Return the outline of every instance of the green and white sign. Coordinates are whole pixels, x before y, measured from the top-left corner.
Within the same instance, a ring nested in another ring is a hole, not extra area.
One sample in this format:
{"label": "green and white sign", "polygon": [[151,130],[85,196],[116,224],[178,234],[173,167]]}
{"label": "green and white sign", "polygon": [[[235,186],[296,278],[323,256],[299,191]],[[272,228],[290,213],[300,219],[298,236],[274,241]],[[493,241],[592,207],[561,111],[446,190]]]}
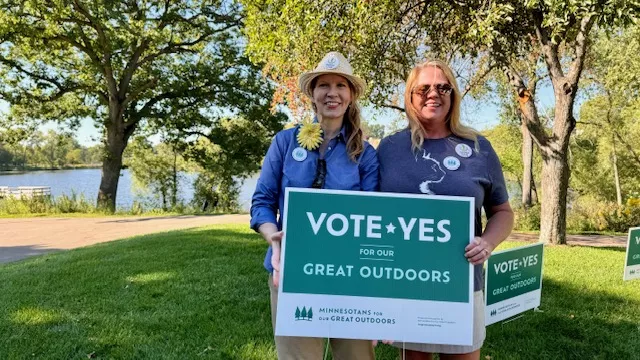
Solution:
{"label": "green and white sign", "polygon": [[534,244],[493,253],[487,262],[485,281],[485,324],[490,325],[539,306],[541,299],[543,252],[543,243]]}
{"label": "green and white sign", "polygon": [[382,339],[443,344],[471,345],[473,336],[473,268],[464,256],[464,249],[473,238],[474,198],[287,188],[285,196],[281,270],[276,326],[276,335],[365,339]]}
{"label": "green and white sign", "polygon": [[635,228],[630,228],[629,231],[627,248],[626,255],[626,260],[624,274],[624,280],[630,280],[640,278],[640,226]]}

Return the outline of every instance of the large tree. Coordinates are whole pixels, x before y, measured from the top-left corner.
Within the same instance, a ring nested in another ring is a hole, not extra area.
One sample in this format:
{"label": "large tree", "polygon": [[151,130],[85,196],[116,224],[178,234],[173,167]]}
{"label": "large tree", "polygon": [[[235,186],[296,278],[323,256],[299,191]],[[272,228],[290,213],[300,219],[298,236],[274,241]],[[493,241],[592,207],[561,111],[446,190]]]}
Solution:
{"label": "large tree", "polygon": [[270,88],[255,66],[242,56],[242,40],[237,33],[243,21],[239,5],[223,0],[192,0],[188,1],[156,0],[113,1],[103,0],[0,0],[0,97],[11,104],[11,121],[67,121],[73,125],[84,117],[95,118],[104,135],[104,153],[98,205],[113,210],[124,150],[131,136],[142,126],[162,128],[180,120],[180,129],[196,128],[216,123],[213,119],[223,115],[243,114],[253,120],[269,123],[277,120],[267,112],[271,97]]}
{"label": "large tree", "polygon": [[[574,1],[536,0],[495,2],[483,0],[457,1],[389,0],[351,1],[330,0],[321,2],[298,0],[243,0],[249,12],[248,31],[252,54],[273,66],[280,66],[282,57],[287,56],[290,64],[295,64],[297,57],[320,47],[337,48],[349,53],[357,66],[370,71],[360,72],[374,84],[372,96],[390,99],[408,68],[426,51],[445,54],[454,51],[459,54],[488,59],[489,68],[499,68],[507,77],[514,93],[522,105],[524,123],[538,147],[543,160],[542,188],[541,241],[555,243],[565,243],[567,193],[569,177],[568,148],[570,137],[575,125],[573,107],[594,25],[604,28],[617,24],[628,24],[638,17],[638,3],[623,1]],[[552,124],[548,129],[539,116],[534,93],[516,65],[526,61],[536,52],[542,59],[554,92],[555,104]],[[286,55],[273,55],[285,51]]]}

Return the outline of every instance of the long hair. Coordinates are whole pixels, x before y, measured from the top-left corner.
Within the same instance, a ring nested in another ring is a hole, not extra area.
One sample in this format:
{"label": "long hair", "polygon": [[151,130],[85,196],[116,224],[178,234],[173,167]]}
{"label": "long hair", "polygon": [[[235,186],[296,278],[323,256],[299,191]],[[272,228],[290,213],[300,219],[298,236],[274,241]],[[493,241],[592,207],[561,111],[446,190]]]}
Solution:
{"label": "long hair", "polygon": [[[348,138],[346,142],[346,146],[349,157],[353,162],[357,162],[357,159],[364,150],[364,139],[363,131],[361,127],[362,120],[361,119],[361,112],[360,107],[355,96],[355,91],[352,83],[347,78],[351,94],[352,101],[347,110],[343,116],[343,126],[345,126],[345,132]],[[317,77],[311,81],[311,89],[314,90],[317,81]],[[315,104],[312,104],[314,112],[318,112]]]}
{"label": "long hair", "polygon": [[478,148],[477,139],[478,133],[470,127],[463,125],[460,120],[460,113],[461,95],[454,74],[447,64],[438,60],[431,60],[415,66],[410,73],[407,79],[404,97],[405,108],[411,132],[412,149],[417,152],[421,149],[424,142],[424,137],[427,132],[419,118],[419,110],[415,108],[412,102],[412,92],[417,80],[418,76],[422,70],[430,66],[436,67],[442,71],[453,89],[451,95],[451,105],[445,121],[448,128],[453,134],[459,137],[472,140],[476,143],[476,149]]}

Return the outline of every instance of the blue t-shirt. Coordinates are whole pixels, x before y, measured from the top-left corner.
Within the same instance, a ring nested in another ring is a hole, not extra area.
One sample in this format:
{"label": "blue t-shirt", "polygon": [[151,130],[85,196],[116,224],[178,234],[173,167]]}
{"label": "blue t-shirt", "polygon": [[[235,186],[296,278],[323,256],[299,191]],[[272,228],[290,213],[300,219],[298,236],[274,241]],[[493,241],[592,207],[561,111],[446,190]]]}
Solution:
{"label": "blue t-shirt", "polygon": [[[486,138],[479,136],[477,151],[473,141],[452,135],[439,139],[425,139],[422,149],[416,153],[412,148],[410,129],[405,129],[383,139],[377,149],[380,163],[380,191],[389,192],[475,197],[475,235],[479,237],[482,233],[481,207],[485,207],[486,215],[491,216],[491,207],[508,202],[508,196],[500,162],[490,143]],[[474,270],[474,292],[483,289],[482,265],[475,265]]]}
{"label": "blue t-shirt", "polygon": [[[280,231],[282,228],[282,215],[277,213],[283,211],[285,188],[290,187],[310,188],[316,174],[317,161],[320,157],[319,150],[309,151],[301,149],[296,138],[299,127],[283,130],[276,135],[265,157],[259,179],[252,199],[250,227],[257,231],[260,225],[267,223],[275,223]],[[379,163],[375,149],[368,143],[364,142],[364,149],[355,162],[349,157],[346,145],[347,135],[344,125],[339,134],[330,141],[324,155],[326,163],[326,174],[324,188],[338,190],[377,191],[379,186]],[[264,262],[264,267],[270,272],[274,271],[271,265],[272,250],[269,246]],[[296,149],[295,159],[293,153]]]}

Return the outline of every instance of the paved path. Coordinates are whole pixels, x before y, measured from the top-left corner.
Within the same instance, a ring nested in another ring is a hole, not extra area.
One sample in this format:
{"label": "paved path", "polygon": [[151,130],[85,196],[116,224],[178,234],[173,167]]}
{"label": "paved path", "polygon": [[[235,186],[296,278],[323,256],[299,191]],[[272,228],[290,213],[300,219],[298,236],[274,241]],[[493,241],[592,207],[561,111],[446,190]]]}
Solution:
{"label": "paved path", "polygon": [[[567,235],[567,245],[582,246],[607,247],[626,247],[627,241],[627,236],[603,235]],[[512,233],[507,240],[528,241],[538,241],[539,236],[535,234]]]}
{"label": "paved path", "polygon": [[[166,231],[196,227],[213,224],[238,223],[249,224],[249,215],[219,215],[217,216],[177,216],[155,217],[111,217],[89,218],[32,218],[0,219],[0,263],[15,261],[31,256],[59,250],[71,249],[133,236]],[[600,236],[568,235],[568,245],[580,245],[604,247],[625,247],[627,240],[625,236]],[[537,235],[514,233],[508,240],[535,241],[539,240]]]}
{"label": "paved path", "polygon": [[210,216],[176,216],[154,217],[108,217],[86,218],[30,218],[0,219],[0,263],[15,261],[31,256],[59,250],[71,249],[133,236],[166,231],[204,226],[212,224],[239,223],[249,224],[249,215],[212,215]]}

